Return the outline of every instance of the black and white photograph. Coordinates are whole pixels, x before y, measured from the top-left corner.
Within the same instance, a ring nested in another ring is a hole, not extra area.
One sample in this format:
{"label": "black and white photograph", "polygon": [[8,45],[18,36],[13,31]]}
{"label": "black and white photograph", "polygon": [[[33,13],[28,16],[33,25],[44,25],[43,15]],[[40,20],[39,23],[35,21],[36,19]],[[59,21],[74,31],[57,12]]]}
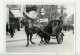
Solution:
{"label": "black and white photograph", "polygon": [[6,43],[5,45],[6,49],[6,53],[30,53],[35,54],[33,53],[38,53],[42,54],[42,53],[46,54],[44,53],[57,54],[70,54],[75,55],[75,48],[76,42],[75,44],[76,39],[75,32],[75,19],[76,21],[75,14],[75,3],[59,4],[58,3],[56,4],[52,3],[54,4],[30,4],[32,5],[25,3],[27,4],[5,4],[6,15],[5,18],[6,20],[5,25],[5,29],[6,35],[4,39],[6,40],[5,43]]}

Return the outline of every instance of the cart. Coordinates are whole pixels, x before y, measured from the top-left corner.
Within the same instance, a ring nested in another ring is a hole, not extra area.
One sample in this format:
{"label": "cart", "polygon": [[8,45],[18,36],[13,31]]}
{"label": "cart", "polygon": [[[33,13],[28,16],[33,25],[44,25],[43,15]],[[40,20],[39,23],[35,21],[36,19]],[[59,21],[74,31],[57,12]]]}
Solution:
{"label": "cart", "polygon": [[[44,27],[44,33],[45,31],[44,36],[44,40],[47,44],[48,42],[49,44],[50,38],[56,39],[58,44],[61,44],[63,42],[63,38],[64,34],[63,35],[62,29],[59,24],[60,24],[60,21],[58,20],[51,20],[53,21],[49,21],[47,25],[47,26]],[[52,27],[52,25],[53,25],[53,26]]]}

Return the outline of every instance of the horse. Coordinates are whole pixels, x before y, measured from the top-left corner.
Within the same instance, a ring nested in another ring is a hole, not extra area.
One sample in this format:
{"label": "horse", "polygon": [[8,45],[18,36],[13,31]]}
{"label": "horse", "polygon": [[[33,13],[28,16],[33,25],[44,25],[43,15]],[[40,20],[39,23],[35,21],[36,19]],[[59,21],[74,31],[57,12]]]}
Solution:
{"label": "horse", "polygon": [[40,44],[41,43],[43,42],[43,36],[41,34],[42,32],[40,28],[34,26],[30,28],[27,27],[29,26],[25,26],[25,30],[27,37],[27,43],[26,47],[29,46],[29,34],[30,36],[30,41],[33,45],[34,44],[36,43],[32,41],[32,37],[34,33],[35,35],[37,32],[37,36],[38,34],[41,38]]}
{"label": "horse", "polygon": [[43,42],[43,36],[41,34],[42,32],[40,28],[35,26],[33,26],[30,28],[29,29],[29,24],[27,20],[26,19],[24,23],[26,24],[24,24],[25,28],[25,32],[27,36],[27,45],[25,47],[29,46],[29,38],[30,36],[30,41],[33,45],[34,44],[36,43],[32,41],[33,34],[36,34],[37,32],[37,36],[38,34],[41,38],[40,44],[41,43]]}

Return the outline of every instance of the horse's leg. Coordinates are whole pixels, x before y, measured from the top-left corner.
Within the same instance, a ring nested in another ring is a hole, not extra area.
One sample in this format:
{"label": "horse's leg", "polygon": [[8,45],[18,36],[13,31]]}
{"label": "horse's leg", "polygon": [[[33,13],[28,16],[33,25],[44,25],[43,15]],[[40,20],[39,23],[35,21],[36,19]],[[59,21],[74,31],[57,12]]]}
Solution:
{"label": "horse's leg", "polygon": [[29,46],[29,34],[25,34],[27,35],[27,43],[26,47]]}
{"label": "horse's leg", "polygon": [[41,39],[41,40],[39,44],[40,45],[44,42],[43,39],[42,35],[41,37],[40,35]]}
{"label": "horse's leg", "polygon": [[33,45],[34,44],[36,43],[32,42],[32,38],[33,34],[30,34],[30,41]]}
{"label": "horse's leg", "polygon": [[43,39],[43,37],[41,37],[41,39],[40,43],[44,42]]}
{"label": "horse's leg", "polygon": [[44,42],[43,39],[43,37],[41,37],[41,41]]}
{"label": "horse's leg", "polygon": [[45,42],[43,41],[43,37],[42,33],[39,33],[39,35],[41,39],[40,43]]}

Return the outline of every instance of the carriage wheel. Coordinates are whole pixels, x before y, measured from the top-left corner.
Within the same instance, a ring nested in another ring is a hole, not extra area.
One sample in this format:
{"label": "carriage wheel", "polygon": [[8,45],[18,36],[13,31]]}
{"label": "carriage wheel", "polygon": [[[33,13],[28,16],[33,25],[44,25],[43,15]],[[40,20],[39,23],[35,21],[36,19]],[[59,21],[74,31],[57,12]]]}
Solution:
{"label": "carriage wheel", "polygon": [[63,36],[59,34],[57,37],[57,41],[59,45],[60,44],[63,42]]}
{"label": "carriage wheel", "polygon": [[46,36],[48,37],[44,37],[44,41],[47,43],[49,43],[50,39],[50,36]]}

